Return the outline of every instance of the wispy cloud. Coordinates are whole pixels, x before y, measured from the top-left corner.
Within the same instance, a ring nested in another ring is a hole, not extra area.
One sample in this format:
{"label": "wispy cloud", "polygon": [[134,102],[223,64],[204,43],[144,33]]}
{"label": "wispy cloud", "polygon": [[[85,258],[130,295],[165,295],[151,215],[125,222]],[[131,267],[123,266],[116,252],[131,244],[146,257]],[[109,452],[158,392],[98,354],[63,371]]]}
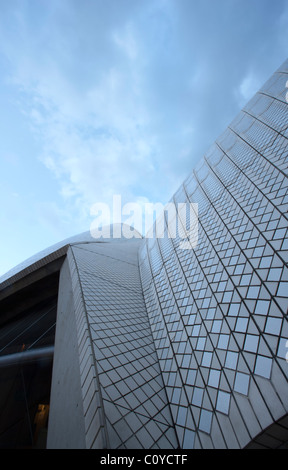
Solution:
{"label": "wispy cloud", "polygon": [[240,84],[238,88],[235,92],[238,101],[241,108],[249,101],[260,88],[262,84],[261,80],[259,78],[256,74],[255,72],[249,72],[243,79]]}
{"label": "wispy cloud", "polygon": [[[287,47],[288,4],[287,0],[279,0],[272,5],[271,0],[220,0],[217,4],[212,0],[111,0],[106,2],[90,0],[55,0],[31,2],[31,0],[12,0],[0,3],[0,65],[3,79],[37,144],[37,152],[32,148],[28,171],[40,182],[43,175],[39,176],[39,160],[46,171],[45,177],[46,201],[39,188],[39,209],[35,210],[35,226],[45,219],[51,226],[71,223],[76,219],[75,229],[89,217],[90,206],[97,201],[111,203],[113,194],[122,194],[122,200],[167,202],[213,141],[268,76],[284,60]],[[6,155],[17,155],[18,162],[25,157],[19,142],[18,151],[5,149]]]}

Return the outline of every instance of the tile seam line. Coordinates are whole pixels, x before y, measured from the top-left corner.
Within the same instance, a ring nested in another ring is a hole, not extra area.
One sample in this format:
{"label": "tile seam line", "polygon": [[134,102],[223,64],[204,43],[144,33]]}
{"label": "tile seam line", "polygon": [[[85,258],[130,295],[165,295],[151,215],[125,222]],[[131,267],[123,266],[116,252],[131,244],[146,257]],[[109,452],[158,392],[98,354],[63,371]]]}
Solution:
{"label": "tile seam line", "polygon": [[101,391],[101,386],[99,378],[99,374],[98,372],[96,359],[90,327],[88,314],[86,308],[85,300],[80,277],[79,271],[72,245],[70,246],[72,259],[77,273],[78,281],[80,289],[81,296],[83,304],[83,308],[85,313],[85,318],[87,326],[89,337],[91,348],[93,359],[93,365],[95,370],[96,380],[99,392],[100,405],[101,427],[100,431],[101,431],[103,442],[103,448],[110,448],[107,428],[106,424],[106,420],[104,410],[104,406],[103,399]]}
{"label": "tile seam line", "polygon": [[[252,312],[249,316],[256,328],[260,337],[262,337],[272,357],[280,368],[282,373],[285,378],[285,374],[277,357],[273,352],[272,348],[264,337],[261,333],[261,329],[260,328],[255,321]],[[226,226],[222,215],[220,215],[218,209],[212,204],[210,199],[205,190],[199,181],[195,173],[196,182],[197,181],[200,189],[214,211],[223,225]],[[259,277],[261,285],[263,285],[268,291],[272,298],[273,297],[266,285],[259,276],[256,271],[251,264],[250,260],[244,252],[242,251],[248,264],[251,265],[252,271]],[[234,281],[232,281],[233,285],[246,307],[250,314],[250,309],[246,302],[247,299],[243,299],[238,289],[240,287],[235,285]],[[285,404],[283,404],[283,400],[281,396],[279,396],[278,389],[277,391],[273,385],[273,388],[281,403],[285,409]],[[226,227],[229,233],[231,233],[231,237],[235,240],[235,245],[238,246],[239,244],[233,234]],[[227,188],[230,195],[233,199],[235,199],[232,193]],[[189,199],[188,194],[186,188],[184,187],[186,194],[188,201]],[[282,312],[283,312],[280,305],[274,300]],[[269,412],[273,419],[273,415],[269,409]],[[227,269],[224,265],[225,272]],[[259,389],[261,395],[263,394]]]}
{"label": "tile seam line", "polygon": [[[221,428],[218,415],[216,413],[217,409],[215,404],[215,407],[211,396],[211,391],[208,391],[208,382],[205,387],[212,410],[216,420],[218,423],[223,440],[225,443],[227,449],[228,447],[227,440]],[[181,319],[182,324],[185,331],[193,352],[195,361],[197,364],[197,370],[205,385],[205,378],[203,373],[201,369],[201,363],[196,357],[195,351],[197,351],[197,348],[194,350],[191,339],[187,331],[187,325],[185,325],[182,317]],[[179,266],[179,272],[181,271],[186,283],[193,298],[193,303],[197,305],[195,301],[194,293],[193,293],[189,283],[178,253],[173,244],[173,240],[171,241],[172,245],[174,248],[175,257],[177,258],[177,262]],[[165,262],[163,254],[163,249],[161,250],[158,239],[156,242],[158,245],[159,252],[163,262],[163,266],[172,292],[174,292],[171,282],[171,274],[167,267],[167,262]],[[199,308],[197,306],[197,309],[202,321],[201,324],[205,329],[206,333],[206,338],[210,337],[209,336],[209,332],[206,325]],[[221,362],[218,356],[217,348],[213,346],[213,352],[221,365]],[[199,435],[200,427],[199,429],[200,419],[197,428],[198,438],[201,443],[201,440]],[[197,256],[197,262],[202,270],[202,266]],[[234,432],[235,436],[240,448],[241,447],[237,437],[235,431]],[[169,227],[167,225],[167,220],[165,220],[165,224],[167,228],[167,231],[169,231]],[[178,301],[173,293],[177,307],[178,305]],[[221,369],[226,377],[226,373],[224,370],[224,366]],[[213,439],[211,438],[211,434],[209,431],[209,435],[214,445]],[[230,421],[233,428],[229,415],[227,415]],[[231,393],[234,393],[231,386]],[[174,199],[176,204],[175,197]],[[206,277],[204,273],[205,279]],[[191,404],[192,407],[192,401]]]}
{"label": "tile seam line", "polygon": [[[253,225],[253,229],[256,229],[260,235],[264,239],[266,244],[269,246],[282,262],[283,266],[287,266],[288,264],[281,254],[281,250],[276,250],[271,242],[264,233],[259,230],[256,223],[254,221],[254,217],[245,212],[241,202],[237,201],[231,190],[231,184],[229,187],[224,184],[220,177],[215,170],[215,167],[211,165],[205,157],[205,162],[219,183],[223,187],[222,190],[227,192],[233,200],[240,208],[241,212],[245,215],[249,222]],[[246,178],[251,185],[260,192],[263,197],[272,206],[274,211],[276,210],[279,214],[279,221],[282,216],[287,220],[287,216],[282,212],[279,209],[269,197],[256,186],[256,185],[247,175],[234,161],[226,151],[224,151],[220,145],[216,143],[217,146],[239,171],[244,178]],[[211,207],[215,207],[215,204],[213,204],[208,195],[204,192],[202,182],[200,183],[195,174],[195,178],[198,183],[198,188],[201,189],[210,203]],[[232,229],[229,229],[226,224],[226,228],[233,238],[236,236],[232,234]],[[248,263],[251,265],[250,258]],[[219,197],[216,202],[219,203]]]}
{"label": "tile seam line", "polygon": [[[117,408],[122,408],[126,411],[128,412],[124,417],[124,420],[129,413],[134,413],[144,418],[148,418],[149,420],[154,422],[158,424],[167,426],[167,428],[173,428],[173,423],[168,423],[167,420],[162,419],[164,420],[156,419],[155,416],[156,416],[164,410],[168,405],[164,403],[161,409],[158,409],[154,416],[151,419],[151,416],[146,413],[137,411],[138,406],[142,406],[146,412],[146,410],[144,404],[150,401],[150,397],[147,397],[147,398],[142,404],[137,406],[137,407],[132,409],[127,407],[122,404],[117,403],[115,406],[117,406]],[[119,422],[123,419],[123,417],[120,417],[115,423],[115,424]],[[124,397],[128,395],[131,392],[129,392],[124,395]],[[153,397],[159,393],[155,392],[153,396]],[[109,397],[110,400],[113,401],[112,400],[107,392],[106,392]],[[164,388],[160,390],[164,390],[165,386],[162,386]],[[108,401],[107,399],[104,400]]]}
{"label": "tile seam line", "polygon": [[[235,403],[248,434],[252,438],[251,433],[247,426],[241,410],[235,399]],[[209,286],[209,283],[200,259],[199,260],[197,254],[196,256],[197,262],[202,272],[204,277],[207,281]],[[238,354],[242,353],[242,349],[238,343],[234,332],[230,330],[230,334],[237,345],[238,349]],[[220,309],[223,316],[223,319],[229,328],[229,324],[227,322],[225,313],[222,310],[222,308],[216,298],[217,305]],[[252,375],[252,371],[249,366],[245,358],[243,358],[248,368],[250,377]],[[229,387],[231,391],[231,394],[234,398],[234,389],[230,383]],[[183,183],[183,188],[188,201],[189,197],[185,186]],[[202,223],[202,230],[209,241],[209,238]],[[219,259],[219,260],[222,265],[221,259],[215,250],[215,254]],[[188,283],[191,294],[194,298],[194,295],[190,287],[189,283]],[[213,354],[219,347],[213,347]],[[261,429],[261,425],[255,413],[255,416]],[[222,365],[221,370],[224,371],[226,365]],[[213,290],[213,296],[215,296],[215,292]],[[223,265],[224,270],[226,270],[225,266]],[[249,396],[247,397],[250,403]],[[186,276],[183,272],[185,279]],[[229,351],[227,348],[226,353]],[[224,439],[225,443],[226,441],[225,437]],[[201,318],[203,316],[200,314]],[[225,376],[227,375],[225,371]],[[198,310],[200,313],[199,309]],[[221,360],[220,363],[221,365]],[[252,408],[252,403],[251,406]],[[187,281],[188,282],[188,278]],[[218,353],[217,354],[218,357]]]}
{"label": "tile seam line", "polygon": [[[254,119],[258,122],[262,124],[266,127],[268,128],[279,135],[280,136],[286,139],[288,139],[288,137],[282,133],[287,131],[288,124],[286,124],[284,131],[280,131],[263,120],[258,117],[262,116],[266,112],[275,100],[276,99],[272,98],[272,101],[269,107],[260,114],[258,115],[253,114],[245,108],[242,109],[242,112]],[[287,107],[287,102],[283,102]]]}
{"label": "tile seam line", "polygon": [[[138,264],[137,261],[135,263],[129,262],[125,260],[119,259],[109,255],[106,255],[102,253],[98,253],[87,249],[87,248],[76,246],[76,248],[84,251],[92,253],[96,255],[105,257],[106,258],[110,258],[121,263],[124,263],[137,267]],[[89,244],[88,242],[87,244]],[[75,246],[74,244],[73,246]]]}
{"label": "tile seam line", "polygon": [[[239,206],[240,210],[252,225],[257,231],[264,239],[266,244],[270,247],[273,252],[274,256],[276,255],[281,261],[283,265],[282,269],[288,265],[287,261],[282,257],[280,250],[276,250],[273,246],[271,242],[264,233],[260,231],[254,221],[254,218],[245,211],[241,203],[238,202],[233,193],[232,185],[228,187],[223,182],[220,177],[216,172],[214,167],[206,159],[206,162],[210,170],[213,174],[220,185],[222,185],[224,189],[237,206]],[[236,238],[236,235],[232,233],[232,229],[229,229],[227,225],[224,223],[223,216],[219,214],[219,210],[216,208],[216,204],[213,204],[212,200],[203,186],[200,182],[198,178],[195,173],[195,178],[198,183],[198,187],[199,187],[211,206],[214,210],[231,236],[235,241],[236,244],[245,257],[252,269],[255,272],[261,283],[267,289],[274,301],[280,309],[285,317],[285,313],[279,303],[272,294],[266,285],[267,280],[265,281],[260,277],[257,271],[253,266],[251,262],[246,253],[246,249],[242,250]],[[284,215],[270,199],[263,193],[259,190],[255,184],[235,163],[227,153],[217,144],[219,148],[224,154],[235,166],[246,179],[264,196],[268,203],[272,205],[274,209],[278,211],[280,217]],[[185,190],[188,198],[188,193],[185,186]]]}
{"label": "tile seam line", "polygon": [[[235,162],[233,158],[233,155],[231,155],[231,149],[227,150],[224,150],[219,142],[216,141],[215,144],[223,153],[223,156],[226,156],[232,163],[244,176],[250,183],[253,187],[257,189],[261,194],[279,213],[282,216],[287,220],[288,220],[288,214],[284,212],[282,212],[274,202],[273,200],[269,199],[268,194],[266,194],[263,190],[259,188],[250,176],[241,168],[240,164]],[[211,165],[211,164],[207,158],[208,157],[204,157],[204,159],[207,164],[212,171],[218,181],[219,179],[216,173],[215,168],[217,166]],[[225,190],[225,186],[224,184],[222,190]],[[271,165],[274,169],[275,172],[276,168]],[[251,164],[247,169],[253,164],[252,162]],[[269,160],[267,163],[270,164]],[[287,176],[283,178],[287,178]]]}
{"label": "tile seam line", "polygon": [[[243,136],[244,132],[240,132],[230,125],[228,129],[234,134],[242,141],[246,144],[247,144],[259,155],[263,158],[280,173],[286,178],[288,177],[287,173],[286,173],[268,158],[258,149],[253,145],[251,141],[246,140]],[[274,143],[278,136],[283,137],[282,135],[278,133],[274,139]],[[267,145],[263,150],[263,151],[268,150],[268,146]],[[262,124],[260,120],[258,122]],[[269,146],[270,148],[272,145]]]}
{"label": "tile seam line", "polygon": [[[253,266],[249,258],[245,252],[246,251],[241,249],[235,235],[229,230],[225,224],[224,220],[222,215],[220,215],[219,210],[212,202],[206,191],[200,182],[195,173],[195,177],[199,185],[199,188],[209,203],[210,207],[212,208],[227,231],[231,236],[235,243],[235,246],[237,246],[242,254],[243,254],[252,271],[256,275],[260,282],[260,285],[265,287],[265,288],[269,293],[271,297],[277,305],[277,307],[281,310],[283,318],[285,318],[285,313],[281,307],[281,306],[275,299],[276,296],[271,293],[269,288],[265,285],[267,281],[263,281],[259,275],[257,271]],[[230,196],[238,205],[244,214],[251,223],[257,229],[253,221],[244,211],[229,188],[226,189]],[[234,287],[245,304],[248,311],[250,312],[249,306],[246,303],[247,298],[243,298],[238,290],[240,286],[236,286],[236,284],[232,281]],[[264,338],[263,338],[272,356],[278,362],[276,358],[278,357],[275,353],[274,355],[271,347]],[[251,312],[250,316],[260,336],[261,334],[261,330],[254,320],[253,314]],[[220,179],[218,175],[214,172],[217,179],[223,184]],[[274,255],[279,253],[272,247]],[[284,266],[288,264],[283,261],[278,254]],[[188,194],[185,187],[184,189],[189,200]],[[282,368],[279,364],[279,366],[282,371]],[[210,167],[212,171],[214,170]]]}
{"label": "tile seam line", "polygon": [[[175,350],[174,342],[170,338],[169,330],[167,324],[167,323],[160,299],[159,294],[159,289],[155,286],[155,282],[153,282],[153,272],[150,252],[146,244],[147,256],[148,262],[151,275],[151,282],[154,289],[158,304],[157,307],[158,312],[160,309],[160,313],[172,353],[173,353],[173,358],[178,366],[178,359]],[[175,434],[179,447],[182,448],[182,443],[179,436],[176,426],[176,420],[173,415],[171,407],[171,402],[168,397],[169,408],[172,419],[173,426]],[[160,364],[160,360],[157,348],[155,347],[161,372],[162,379],[164,383],[167,397],[169,396],[167,391],[168,385],[164,379],[163,374],[162,366]],[[193,414],[189,407],[186,409],[189,409],[194,427],[194,429],[190,428],[191,431],[197,434],[197,427],[194,415]],[[180,376],[181,383],[188,403],[189,401],[183,380],[182,376]],[[159,243],[156,238],[155,244]],[[178,370],[180,370],[180,366],[179,364]],[[202,440],[199,438],[200,444]],[[170,285],[170,282],[168,277],[168,281]],[[153,340],[155,340],[153,334]],[[160,271],[162,271],[162,267]],[[177,413],[178,416],[178,410]]]}
{"label": "tile seam line", "polygon": [[[146,299],[144,294],[143,281],[141,273],[140,264],[140,249],[143,247],[139,247],[138,254],[138,266],[140,278],[140,281],[142,289],[142,294],[147,314],[152,339],[154,344],[154,348],[156,353],[157,361],[160,372],[161,379],[164,387],[164,391],[167,401],[167,403],[171,420],[171,428],[173,429],[178,446],[179,450],[181,447],[181,445],[173,415],[171,407],[171,402],[169,399],[167,391],[167,386],[163,376],[163,372],[162,368],[160,364],[160,360],[157,348],[155,342],[154,334],[151,327],[151,323],[149,313],[147,306]],[[151,268],[151,263],[148,250],[147,243],[145,243],[145,249],[148,260],[149,267],[151,276],[150,278],[150,282],[153,283],[153,272]],[[156,296],[160,307],[162,313],[161,305],[159,299],[158,293],[155,288]],[[166,328],[166,323],[165,326]]]}
{"label": "tile seam line", "polygon": [[[283,104],[284,104],[288,103],[284,100],[280,99],[279,98],[272,95],[271,95],[263,90],[262,89],[258,91],[257,94],[265,96],[271,98],[271,99]],[[249,103],[242,109],[245,110]],[[287,74],[288,76],[288,73]]]}
{"label": "tile seam line", "polygon": [[[139,282],[139,291],[135,293],[137,293],[142,300],[143,306],[143,312],[146,317],[147,322],[147,326],[151,335],[151,345],[153,345],[154,352],[156,356],[155,358],[156,360],[155,365],[156,363],[159,369],[158,373],[160,374],[162,381],[162,390],[164,390],[167,401],[163,405],[163,409],[168,405],[170,411],[170,407],[168,402],[168,398],[166,395],[166,390],[164,381],[163,381],[161,368],[159,366],[158,358],[156,349],[152,334],[151,327],[149,319],[142,288],[140,271],[139,267],[138,256],[138,249],[136,255],[136,261],[135,266],[138,270]],[[171,422],[166,422],[166,424],[159,420],[155,420],[155,416],[151,417],[143,415],[144,417],[148,417],[150,421],[155,421],[166,425],[168,429],[170,428],[174,429],[173,423],[173,419],[171,417]],[[147,396],[147,400],[144,402],[150,401],[151,397]],[[96,277],[103,279],[101,276],[93,275]],[[113,283],[119,285],[119,284],[112,281],[107,281]],[[136,357],[133,362],[139,361]],[[157,395],[157,393],[154,393],[153,396]],[[133,410],[129,410],[129,411],[133,413]],[[105,393],[109,395],[108,392]],[[102,397],[103,401],[105,399]],[[124,287],[120,285],[120,287]]]}
{"label": "tile seam line", "polygon": [[[89,275],[107,282],[107,283],[116,285],[126,290],[137,293],[137,294],[141,294],[142,290],[140,285],[139,290],[138,292],[138,288],[134,288],[125,286],[115,281],[110,279],[106,279],[106,278],[101,276],[94,273],[92,273],[84,269],[80,271],[82,272],[80,273],[85,273]],[[81,276],[80,274],[79,272],[79,276]]]}

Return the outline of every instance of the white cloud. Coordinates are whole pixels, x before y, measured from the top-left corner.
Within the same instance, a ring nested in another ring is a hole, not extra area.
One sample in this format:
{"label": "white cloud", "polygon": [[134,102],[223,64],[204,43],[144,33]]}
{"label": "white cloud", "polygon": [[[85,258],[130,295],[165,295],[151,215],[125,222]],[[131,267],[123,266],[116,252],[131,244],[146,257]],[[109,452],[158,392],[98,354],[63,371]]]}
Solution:
{"label": "white cloud", "polygon": [[245,101],[249,100],[258,90],[260,86],[260,83],[257,77],[253,74],[249,74],[249,75],[245,77],[240,86],[240,92]]}
{"label": "white cloud", "polygon": [[[153,155],[157,152],[157,142],[149,127],[148,117],[149,111],[143,98],[141,86],[141,60],[138,61],[138,48],[131,21],[111,30],[115,48],[123,50],[125,56],[122,61],[108,63],[102,66],[97,63],[97,56],[91,58],[91,69],[97,68],[96,79],[88,86],[82,85],[81,76],[76,79],[68,75],[61,61],[63,54],[67,63],[74,60],[71,50],[60,51],[53,56],[49,54],[49,50],[56,51],[56,46],[52,39],[44,60],[41,49],[37,47],[37,41],[30,48],[30,42],[26,38],[22,27],[20,31],[24,35],[23,48],[18,50],[17,41],[2,44],[13,64],[14,69],[10,81],[21,89],[20,104],[42,146],[41,160],[52,173],[58,178],[61,195],[65,198],[76,198],[78,205],[80,201],[87,206],[98,200],[111,198],[112,194],[121,192],[132,198],[140,195],[134,192],[139,179],[148,178],[154,171]],[[80,53],[79,69],[82,64]],[[85,37],[85,29],[81,32]]]}
{"label": "white cloud", "polygon": [[135,60],[138,56],[138,49],[137,42],[136,42],[132,24],[130,22],[124,27],[124,31],[118,32],[120,31],[114,31],[112,34],[112,38],[115,43],[119,48],[122,52],[123,51],[130,60]]}
{"label": "white cloud", "polygon": [[238,102],[240,107],[244,107],[247,103],[261,87],[262,83],[258,76],[257,76],[255,72],[250,72],[246,74],[246,75],[242,80],[240,84],[235,93]]}
{"label": "white cloud", "polygon": [[[11,83],[20,91],[19,98],[22,109],[31,124],[42,151],[40,158],[59,183],[59,191],[66,205],[68,200],[80,211],[97,201],[110,201],[113,194],[122,194],[128,199],[136,199],[143,196],[166,202],[193,167],[193,162],[203,156],[196,150],[212,143],[208,140],[217,127],[217,115],[225,112],[226,103],[215,100],[213,107],[209,102],[212,95],[230,93],[222,67],[218,65],[218,50],[213,63],[211,56],[211,37],[205,33],[218,24],[211,17],[205,31],[195,18],[193,2],[184,2],[182,7],[175,1],[123,2],[123,8],[117,8],[117,0],[112,11],[93,2],[87,2],[88,7],[79,7],[77,1],[50,1],[43,6],[37,22],[33,22],[33,15],[18,5],[9,21],[4,15],[0,32],[0,50],[9,60]],[[236,97],[242,107],[261,84],[254,69],[236,84]],[[229,58],[229,44],[223,42],[223,55]],[[137,14],[129,13],[132,4]],[[8,27],[13,15],[13,28]],[[215,67],[215,76],[212,72],[211,66]],[[29,10],[29,1],[24,3]],[[221,109],[211,109],[219,105]]]}

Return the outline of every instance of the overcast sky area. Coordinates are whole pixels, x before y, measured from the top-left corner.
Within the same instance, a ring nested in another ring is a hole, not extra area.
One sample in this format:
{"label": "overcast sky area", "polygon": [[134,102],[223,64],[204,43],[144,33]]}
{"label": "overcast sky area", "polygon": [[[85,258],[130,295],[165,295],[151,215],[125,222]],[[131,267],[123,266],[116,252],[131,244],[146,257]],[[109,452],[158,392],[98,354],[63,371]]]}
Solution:
{"label": "overcast sky area", "polygon": [[120,194],[123,202],[167,202],[213,142],[226,128],[244,105],[284,61],[288,56],[288,0],[10,0],[0,0],[0,158],[1,168],[0,177],[1,211],[0,275],[37,252],[70,236],[89,230],[93,217],[89,211],[96,201],[111,205],[113,195]]}

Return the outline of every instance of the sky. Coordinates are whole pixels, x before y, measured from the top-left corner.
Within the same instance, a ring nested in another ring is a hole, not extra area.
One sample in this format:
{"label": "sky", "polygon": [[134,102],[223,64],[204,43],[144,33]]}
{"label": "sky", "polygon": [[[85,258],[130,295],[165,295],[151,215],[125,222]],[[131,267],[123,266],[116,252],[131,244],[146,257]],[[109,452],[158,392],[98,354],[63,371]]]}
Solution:
{"label": "sky", "polygon": [[94,217],[91,213],[92,204],[102,202],[112,207],[113,195],[120,195],[123,203],[167,203],[208,149],[253,95],[288,57],[288,0],[19,0],[0,0],[0,229],[0,275],[39,251],[75,234],[89,230]]}

